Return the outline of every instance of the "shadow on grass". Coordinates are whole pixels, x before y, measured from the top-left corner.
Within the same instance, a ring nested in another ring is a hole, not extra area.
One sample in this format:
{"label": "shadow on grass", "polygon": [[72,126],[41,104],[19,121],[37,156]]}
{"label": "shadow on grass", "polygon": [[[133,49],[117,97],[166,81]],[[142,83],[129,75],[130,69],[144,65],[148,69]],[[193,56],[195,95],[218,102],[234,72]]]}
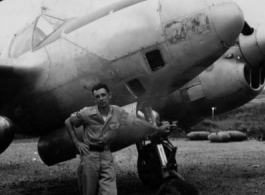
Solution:
{"label": "shadow on grass", "polygon": [[[74,177],[68,177],[70,178],[56,179],[40,179],[32,181],[23,181],[13,182],[8,184],[0,185],[1,195],[9,195],[13,194],[20,195],[79,195],[77,179]],[[139,180],[137,176],[129,173],[126,175],[117,175],[117,182],[118,194],[121,195],[125,194],[128,195],[139,195],[137,194],[146,195],[152,195],[156,193],[156,190],[149,189],[144,187]]]}

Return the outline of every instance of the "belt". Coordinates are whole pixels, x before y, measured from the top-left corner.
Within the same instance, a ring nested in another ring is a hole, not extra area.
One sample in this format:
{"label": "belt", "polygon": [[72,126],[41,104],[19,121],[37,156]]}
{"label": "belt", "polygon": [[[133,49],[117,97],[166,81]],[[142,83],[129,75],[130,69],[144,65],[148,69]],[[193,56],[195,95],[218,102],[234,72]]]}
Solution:
{"label": "belt", "polygon": [[109,150],[110,149],[109,145],[97,145],[89,144],[89,150],[92,151],[103,152],[105,150]]}

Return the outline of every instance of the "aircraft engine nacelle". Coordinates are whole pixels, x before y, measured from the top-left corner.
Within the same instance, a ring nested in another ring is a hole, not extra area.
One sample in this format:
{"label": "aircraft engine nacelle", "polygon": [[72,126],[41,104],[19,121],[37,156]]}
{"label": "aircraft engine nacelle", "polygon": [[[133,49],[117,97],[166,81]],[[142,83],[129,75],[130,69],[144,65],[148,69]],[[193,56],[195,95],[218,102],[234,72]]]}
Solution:
{"label": "aircraft engine nacelle", "polygon": [[260,67],[264,65],[265,57],[265,26],[264,24],[260,24],[259,26],[258,24],[250,35],[243,36],[242,34],[239,38],[239,41],[240,49],[247,63],[248,62],[251,66],[256,67]]}
{"label": "aircraft engine nacelle", "polygon": [[65,161],[75,158],[77,154],[77,150],[74,144],[71,140],[69,135],[65,128],[63,128],[54,131],[48,134],[41,137],[40,138],[38,144],[38,151],[39,155],[44,163],[49,166]]}
{"label": "aircraft engine nacelle", "polygon": [[185,128],[191,127],[208,117],[212,117],[212,110],[214,107],[214,115],[217,115],[225,113],[237,108],[245,104],[253,99],[263,90],[264,86],[265,71],[263,67],[258,68],[254,68],[247,63],[242,56],[238,47],[233,47],[221,58],[197,77],[177,91],[157,102],[153,109],[159,113],[162,120],[178,121],[178,126]]}
{"label": "aircraft engine nacelle", "polygon": [[12,121],[5,117],[1,116],[0,117],[0,154],[4,152],[9,145],[10,145],[13,140],[15,132],[15,126],[12,122]]}

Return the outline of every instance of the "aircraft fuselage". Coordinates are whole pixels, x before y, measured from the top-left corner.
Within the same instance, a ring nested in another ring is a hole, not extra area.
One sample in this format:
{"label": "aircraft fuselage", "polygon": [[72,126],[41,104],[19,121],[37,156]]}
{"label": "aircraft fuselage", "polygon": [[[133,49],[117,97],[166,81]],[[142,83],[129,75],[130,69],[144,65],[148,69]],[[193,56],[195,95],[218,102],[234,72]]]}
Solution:
{"label": "aircraft fuselage", "polygon": [[[194,0],[177,1],[170,0],[158,1],[160,0],[136,1],[128,0],[114,3],[100,9],[93,11],[82,17],[67,19],[44,15],[40,15],[36,20],[14,36],[8,48],[1,56],[7,58],[5,62],[13,65],[11,69],[15,75],[19,77],[16,97],[12,98],[7,94],[5,101],[6,105],[0,114],[6,116],[23,128],[25,134],[44,134],[63,126],[63,121],[73,112],[85,106],[89,106],[94,104],[90,89],[96,82],[104,82],[108,84],[113,92],[112,103],[120,106],[135,102],[151,105],[160,98],[165,96],[181,87],[204,70],[222,55],[236,40],[243,26],[243,14],[237,5],[227,0],[204,1]],[[3,87],[8,90],[8,85]]]}

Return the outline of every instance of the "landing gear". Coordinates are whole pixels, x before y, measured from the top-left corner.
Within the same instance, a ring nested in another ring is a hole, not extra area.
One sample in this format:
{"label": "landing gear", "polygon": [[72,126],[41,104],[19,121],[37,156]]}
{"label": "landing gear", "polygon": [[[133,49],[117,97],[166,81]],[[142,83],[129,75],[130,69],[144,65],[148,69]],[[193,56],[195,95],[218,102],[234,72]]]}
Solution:
{"label": "landing gear", "polygon": [[[161,169],[161,164],[160,159],[157,153],[157,144],[151,142],[147,144],[143,140],[142,144],[137,163],[138,174],[141,181],[145,186],[154,188],[155,187],[157,188],[163,184],[164,178],[163,180],[163,175]],[[177,172],[177,163],[175,158],[176,148],[167,140],[163,140],[161,144],[165,152],[166,157],[170,159],[170,156],[173,156],[173,158],[171,157],[171,169]]]}
{"label": "landing gear", "polygon": [[[177,148],[172,145],[169,140],[163,139],[159,144],[151,142],[145,145],[145,142],[141,142],[142,148],[140,151],[137,164],[138,174],[141,181],[144,185],[153,189],[155,188],[158,189],[157,195],[198,195],[199,193],[197,189],[192,185],[185,180],[177,171],[178,167],[175,157]],[[160,166],[162,161],[159,155],[163,152],[158,151],[158,146],[163,147],[164,152],[167,162],[165,166]]]}
{"label": "landing gear", "polygon": [[[157,195],[198,195],[199,193],[197,189],[186,181],[184,179],[181,175],[177,173],[177,163],[175,157],[177,148],[172,145],[170,141],[166,138],[159,138],[161,139],[150,140],[147,145],[145,140],[140,143],[137,143],[137,148],[139,155],[137,165],[139,178],[143,184],[149,187],[157,187],[161,186],[158,191]],[[147,121],[152,124],[156,126],[156,122],[154,113],[150,107],[149,107],[142,110],[144,114]]]}

